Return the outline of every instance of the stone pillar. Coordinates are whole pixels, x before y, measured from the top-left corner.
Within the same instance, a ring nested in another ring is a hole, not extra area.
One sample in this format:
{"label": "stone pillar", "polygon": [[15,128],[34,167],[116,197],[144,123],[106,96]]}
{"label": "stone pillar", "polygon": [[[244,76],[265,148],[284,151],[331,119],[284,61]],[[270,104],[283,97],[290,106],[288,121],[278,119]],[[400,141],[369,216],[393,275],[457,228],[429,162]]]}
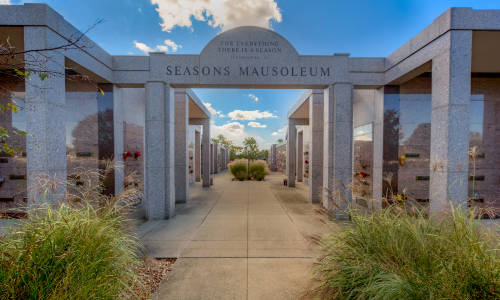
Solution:
{"label": "stone pillar", "polygon": [[124,165],[123,155],[124,149],[124,110],[122,96],[122,90],[116,86],[113,86],[113,95],[114,99],[113,104],[113,111],[114,133],[114,171],[115,193],[116,195],[120,193],[124,190]]}
{"label": "stone pillar", "polygon": [[224,164],[224,153],[225,149],[221,147],[219,153],[220,169],[221,171],[225,169]]}
{"label": "stone pillar", "polygon": [[303,171],[304,173],[303,167],[304,163],[303,152],[303,131],[301,131],[297,133],[297,161],[296,165],[297,169],[297,173],[296,174],[298,183],[303,181]]}
{"label": "stone pillar", "polygon": [[202,124],[202,141],[201,141],[203,148],[202,155],[202,159],[203,163],[201,169],[202,167],[202,183],[203,187],[210,187],[210,175],[211,171],[210,168],[211,164],[210,151],[211,147],[210,140],[210,119],[206,118],[208,119],[203,119]]}
{"label": "stone pillar", "polygon": [[471,86],[471,69],[472,31],[452,30],[447,33],[448,43],[448,49],[432,59],[432,98],[431,131],[430,174],[430,213],[449,210],[449,203],[466,207],[468,191],[468,161],[469,139],[469,117]]}
{"label": "stone pillar", "polygon": [[373,184],[372,188],[373,206],[374,209],[382,209],[383,187],[383,153],[384,137],[383,133],[384,127],[384,88],[380,88],[375,91],[374,113],[373,136],[373,181],[372,179]]}
{"label": "stone pillar", "polygon": [[199,131],[195,131],[195,141],[194,158],[194,162],[195,182],[200,182],[201,180],[201,140],[200,133]]}
{"label": "stone pillar", "polygon": [[210,155],[210,174],[214,174],[214,144],[212,143],[210,143],[210,153],[209,151]]}
{"label": "stone pillar", "polygon": [[[66,121],[65,104],[65,57],[62,52],[54,51],[46,51],[42,54],[34,52],[29,59],[34,62],[33,68],[40,72],[25,80],[25,92],[27,128],[26,144],[27,154],[27,178],[28,206],[35,206],[46,204],[56,205],[63,200],[66,190],[67,171],[66,154],[66,132],[65,125]],[[45,49],[58,46],[63,42],[47,27],[30,27],[24,27],[24,46],[26,51],[36,49]],[[52,187],[40,186],[40,178],[45,178],[56,184]],[[49,74],[47,78],[41,81],[40,74]]]}
{"label": "stone pillar", "polygon": [[214,153],[213,157],[214,169],[214,174],[218,173],[219,171],[219,147],[218,143],[214,143],[213,148]]}
{"label": "stone pillar", "polygon": [[146,97],[145,142],[145,189],[144,193],[145,197],[146,215],[148,219],[152,220],[169,218],[174,216],[175,212],[174,167],[174,99],[173,91],[165,82],[157,81],[148,81],[146,84]]}
{"label": "stone pillar", "polygon": [[352,84],[348,83],[336,83],[324,91],[324,142],[323,146],[324,152],[323,186],[327,192],[323,204],[329,211],[334,213],[336,218],[341,219],[347,219],[346,210],[352,199],[352,135],[353,119],[352,96]]}
{"label": "stone pillar", "polygon": [[221,154],[220,156],[221,158],[222,170],[225,170],[226,168],[226,148],[222,148],[221,150]]}
{"label": "stone pillar", "polygon": [[185,203],[189,198],[189,184],[188,179],[189,175],[188,144],[189,110],[189,101],[185,89],[179,89],[174,89],[175,101],[175,177],[175,193],[176,203]]}
{"label": "stone pillar", "polygon": [[323,194],[323,143],[324,133],[323,129],[324,107],[323,103],[324,99],[323,91],[314,89],[309,99],[309,127],[311,140],[309,152],[309,200],[313,203],[321,203]]}
{"label": "stone pillar", "polygon": [[275,172],[276,171],[277,171],[276,153],[276,144],[272,144],[271,149],[271,162],[270,167],[271,165],[271,171]]}
{"label": "stone pillar", "polygon": [[289,117],[288,122],[288,134],[287,147],[286,151],[287,159],[286,171],[288,179],[288,187],[295,187],[296,169],[296,141],[297,133],[296,135],[297,130],[296,129],[295,120]]}
{"label": "stone pillar", "polygon": [[322,201],[323,207],[327,209],[329,212],[333,212],[334,207],[333,203],[334,191],[334,183],[333,179],[334,175],[333,159],[334,139],[334,124],[333,120],[334,108],[334,90],[333,86],[331,86],[324,90],[324,135],[323,144],[324,148],[323,155],[323,187],[324,193]]}

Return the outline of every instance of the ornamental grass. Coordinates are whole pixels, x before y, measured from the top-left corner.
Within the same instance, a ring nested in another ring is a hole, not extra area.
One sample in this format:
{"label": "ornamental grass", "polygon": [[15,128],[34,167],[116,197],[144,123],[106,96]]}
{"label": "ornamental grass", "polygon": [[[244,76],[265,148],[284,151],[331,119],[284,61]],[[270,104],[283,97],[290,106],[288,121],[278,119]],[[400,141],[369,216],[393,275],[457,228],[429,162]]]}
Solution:
{"label": "ornamental grass", "polygon": [[[138,241],[128,228],[126,216],[129,211],[131,200],[137,198],[136,192],[129,189],[116,197],[103,195],[102,176],[106,176],[106,171],[88,171],[71,177],[67,183],[69,192],[61,203],[57,205],[41,205],[28,210],[28,219],[19,222],[10,233],[0,238],[0,299],[121,299],[135,294],[130,287],[137,285],[135,272],[141,261],[138,257]],[[49,180],[41,179],[40,195],[48,195],[47,190],[58,186]]]}
{"label": "ornamental grass", "polygon": [[500,245],[497,233],[485,230],[474,217],[474,213],[465,213],[460,209],[452,209],[450,215],[426,217],[421,214],[410,214],[405,211],[392,208],[370,214],[360,214],[352,212],[352,222],[343,229],[328,236],[322,241],[325,254],[319,259],[316,271],[321,286],[316,290],[316,296],[321,299],[500,299]]}
{"label": "ornamental grass", "polygon": [[[269,174],[268,166],[265,160],[255,160],[248,162],[248,159],[239,159],[233,161],[228,165],[230,173],[232,174],[234,178],[241,181],[246,180],[254,180],[261,181],[265,179],[265,176]],[[248,171],[248,165],[250,166]]]}

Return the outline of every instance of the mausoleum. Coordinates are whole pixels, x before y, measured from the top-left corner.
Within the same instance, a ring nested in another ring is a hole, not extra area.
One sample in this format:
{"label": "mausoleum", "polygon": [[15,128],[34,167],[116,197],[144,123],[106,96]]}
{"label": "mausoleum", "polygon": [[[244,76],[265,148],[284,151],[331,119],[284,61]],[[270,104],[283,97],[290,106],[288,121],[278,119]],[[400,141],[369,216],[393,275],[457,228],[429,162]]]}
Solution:
{"label": "mausoleum", "polygon": [[[345,217],[340,209],[351,203],[366,205],[365,198],[374,199],[377,207],[383,206],[388,194],[414,198],[416,202],[429,205],[432,212],[446,209],[449,203],[500,208],[500,123],[500,11],[453,8],[446,11],[425,29],[387,57],[352,57],[344,52],[321,56],[300,54],[285,38],[273,31],[256,27],[241,27],[220,33],[197,55],[154,53],[144,56],[116,56],[108,53],[80,32],[49,6],[42,4],[0,6],[0,39],[24,54],[26,61],[36,61],[38,70],[49,75],[45,78],[31,76],[21,79],[8,72],[0,73],[1,103],[14,101],[24,108],[17,113],[2,113],[0,123],[7,130],[26,131],[28,135],[15,135],[3,141],[22,148],[15,154],[0,157],[0,210],[18,203],[33,204],[48,200],[35,189],[39,176],[48,176],[63,182],[79,167],[102,168],[100,161],[111,158],[116,165],[109,193],[122,191],[128,174],[135,172],[143,185],[146,217],[152,220],[174,217],[176,203],[189,201],[189,185],[200,180],[208,189],[211,176],[227,167],[229,151],[210,141],[210,114],[191,88],[238,88],[307,89],[301,99],[290,99],[286,145],[286,175],[289,188],[302,181],[308,184],[310,202],[321,203],[340,218]],[[283,165],[283,146],[272,145],[269,157],[271,169],[276,170]],[[61,183],[49,197],[55,202],[64,193],[66,186]]]}

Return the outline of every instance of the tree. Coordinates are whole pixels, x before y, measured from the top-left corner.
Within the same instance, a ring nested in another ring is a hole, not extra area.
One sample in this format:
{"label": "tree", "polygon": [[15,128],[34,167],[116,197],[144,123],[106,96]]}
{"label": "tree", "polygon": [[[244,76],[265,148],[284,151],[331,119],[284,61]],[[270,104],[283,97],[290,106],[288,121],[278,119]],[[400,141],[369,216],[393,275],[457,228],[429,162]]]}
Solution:
{"label": "tree", "polygon": [[257,158],[263,160],[267,160],[269,154],[269,150],[265,149],[267,150],[260,150],[258,153]]}
{"label": "tree", "polygon": [[252,160],[252,161],[256,159],[259,151],[257,143],[254,137],[247,137],[249,138],[245,138],[244,142],[243,142],[247,159],[248,164],[247,168],[248,172],[248,176],[250,179],[250,160]]}
{"label": "tree", "polygon": [[254,137],[247,137],[249,138],[245,138],[244,142],[243,142],[246,155],[248,160],[253,160],[257,159],[258,153],[259,153],[259,149],[256,141]]}
{"label": "tree", "polygon": [[277,140],[278,145],[279,144],[282,144],[284,140],[280,138],[280,139]]}

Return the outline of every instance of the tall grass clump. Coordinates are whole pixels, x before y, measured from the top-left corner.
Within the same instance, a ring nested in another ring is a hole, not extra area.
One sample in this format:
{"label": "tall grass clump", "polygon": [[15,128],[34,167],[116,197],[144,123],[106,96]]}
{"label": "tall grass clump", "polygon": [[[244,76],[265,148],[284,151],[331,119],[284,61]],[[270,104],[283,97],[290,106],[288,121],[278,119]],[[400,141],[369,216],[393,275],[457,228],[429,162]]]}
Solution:
{"label": "tall grass clump", "polygon": [[267,163],[263,160],[253,160],[249,161],[245,159],[240,159],[232,162],[228,165],[230,173],[234,176],[234,178],[241,181],[246,180],[256,180],[260,181],[264,180],[265,177],[268,173],[269,175]]}
{"label": "tall grass clump", "polygon": [[246,179],[247,179],[248,175],[247,164],[247,160],[239,159],[241,160],[236,160],[230,163],[229,166],[230,173],[238,180],[242,181]]}
{"label": "tall grass clump", "polygon": [[498,236],[479,227],[478,221],[474,219],[474,214],[466,214],[460,209],[454,209],[449,216],[427,218],[422,215],[411,215],[407,212],[389,209],[368,215],[352,213],[352,225],[332,234],[323,240],[325,255],[319,259],[316,276],[320,281],[320,286],[317,291],[318,298],[325,299],[500,299],[500,248]]}
{"label": "tall grass clump", "polygon": [[249,171],[249,177],[252,179],[256,180],[261,181],[265,179],[265,177],[268,173],[267,163],[264,161],[260,160],[256,160],[251,163]]}
{"label": "tall grass clump", "polygon": [[78,183],[71,187],[71,179],[68,183],[68,190],[72,190],[59,205],[41,205],[28,210],[29,218],[16,226],[12,232],[0,238],[0,299],[119,299],[131,294],[130,286],[136,285],[135,272],[140,263],[138,256],[138,242],[128,228],[126,219],[128,202],[134,192],[129,190],[115,197],[103,195],[101,185],[95,179],[102,175],[102,171],[86,172],[76,176]]}

